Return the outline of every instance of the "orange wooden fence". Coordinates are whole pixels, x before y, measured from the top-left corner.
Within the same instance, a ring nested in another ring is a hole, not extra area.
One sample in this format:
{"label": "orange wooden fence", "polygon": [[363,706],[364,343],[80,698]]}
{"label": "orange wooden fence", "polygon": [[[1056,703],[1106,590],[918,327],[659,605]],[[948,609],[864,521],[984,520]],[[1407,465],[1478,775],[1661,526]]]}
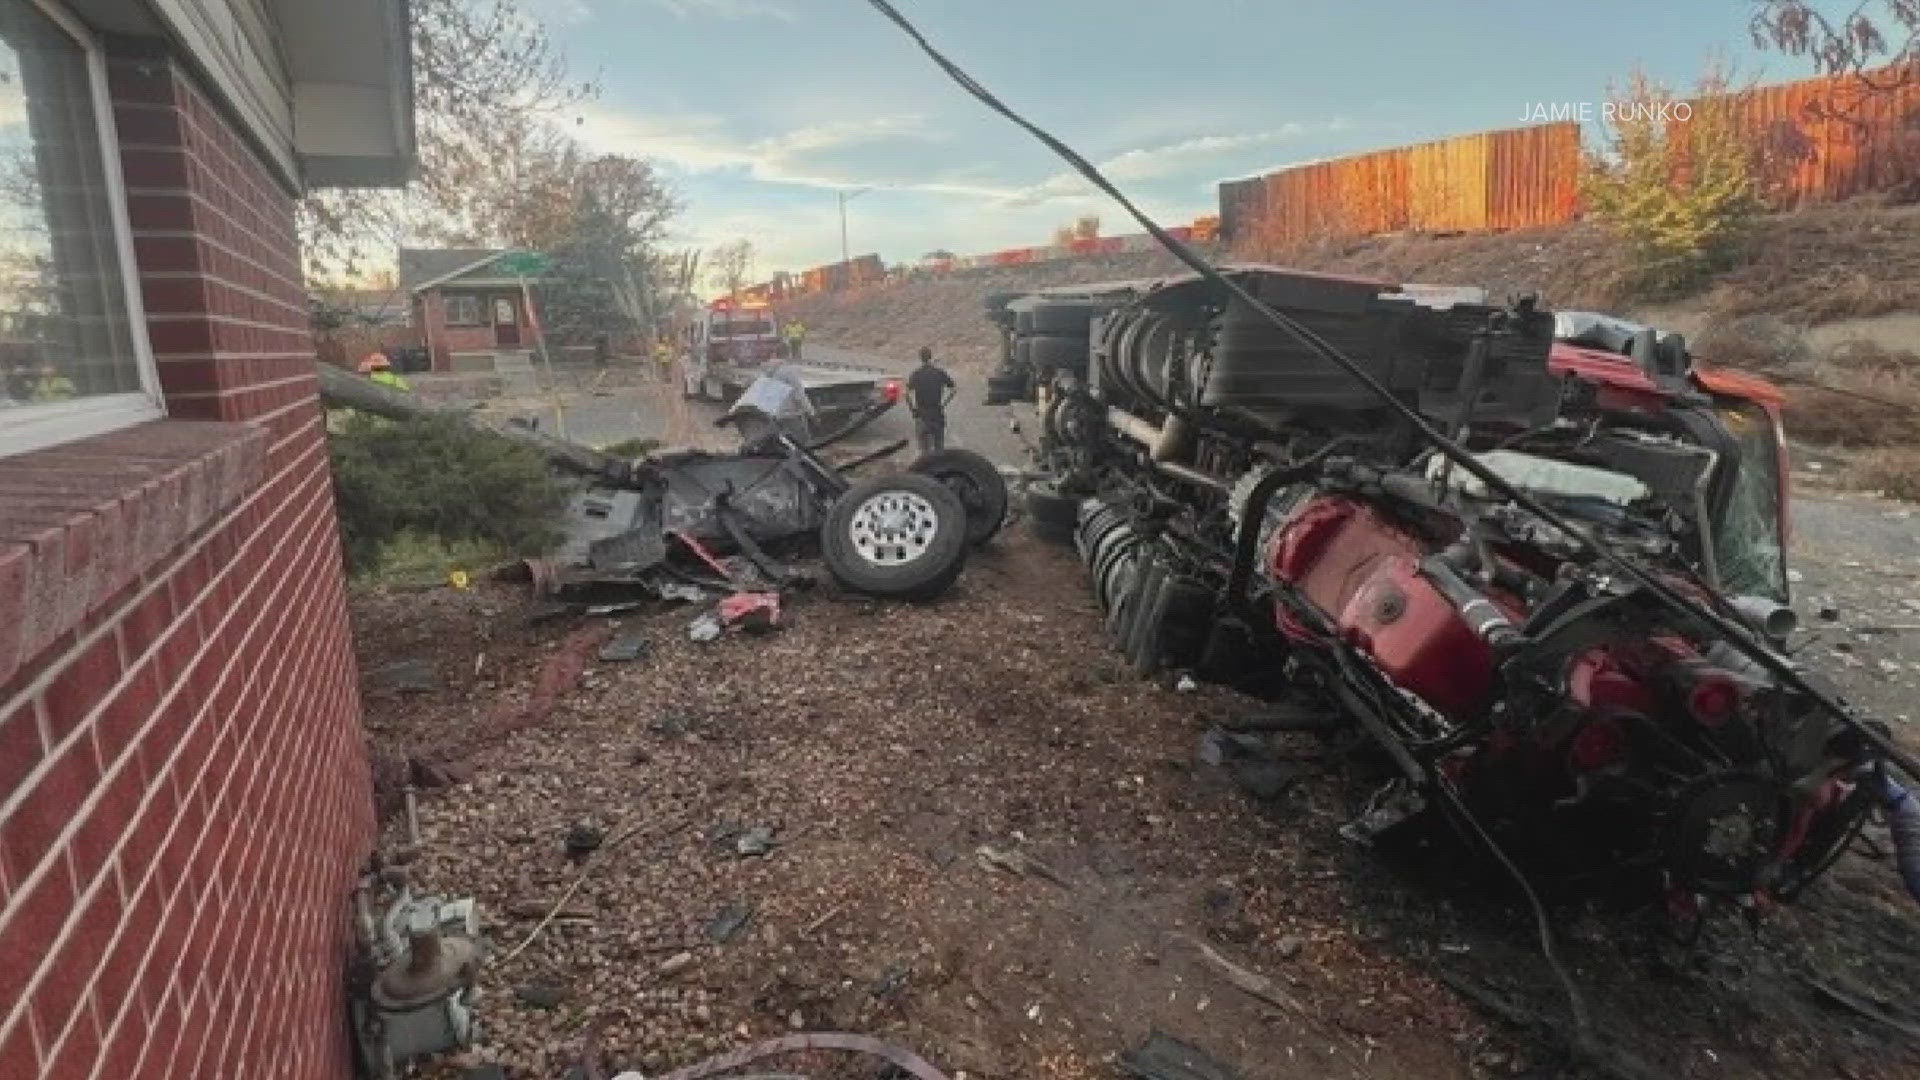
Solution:
{"label": "orange wooden fence", "polygon": [[1776,160],[1784,164],[1779,186],[1780,203],[1789,207],[1911,187],[1920,181],[1920,73],[1902,80],[1896,72],[1883,70],[1863,78],[1852,76],[1821,78],[1757,88],[1740,94],[1735,108],[1746,126],[1761,137]]}
{"label": "orange wooden fence", "polygon": [[1319,239],[1407,230],[1446,232],[1501,229],[1566,222],[1576,213],[1580,144],[1578,124],[1568,122],[1470,135],[1310,164],[1256,178],[1221,185],[1221,229],[1238,248],[1256,251],[1272,251]]}

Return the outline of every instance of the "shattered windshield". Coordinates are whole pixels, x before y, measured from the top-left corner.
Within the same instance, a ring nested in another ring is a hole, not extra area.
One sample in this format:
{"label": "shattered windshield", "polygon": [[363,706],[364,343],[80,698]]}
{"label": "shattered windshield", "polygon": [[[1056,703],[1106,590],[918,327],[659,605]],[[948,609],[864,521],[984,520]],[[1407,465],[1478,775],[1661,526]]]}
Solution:
{"label": "shattered windshield", "polygon": [[1716,558],[1724,590],[1731,595],[1756,595],[1782,602],[1787,601],[1777,430],[1770,416],[1757,405],[1746,403],[1719,407],[1718,416],[1739,447],[1739,464],[1715,537]]}

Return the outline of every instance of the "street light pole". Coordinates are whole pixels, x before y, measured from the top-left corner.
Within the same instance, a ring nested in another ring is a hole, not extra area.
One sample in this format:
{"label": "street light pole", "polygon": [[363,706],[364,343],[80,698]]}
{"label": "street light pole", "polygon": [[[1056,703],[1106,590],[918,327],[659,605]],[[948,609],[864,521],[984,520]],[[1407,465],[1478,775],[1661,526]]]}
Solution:
{"label": "street light pole", "polygon": [[842,247],[842,264],[850,263],[850,252],[848,238],[846,204],[853,199],[872,190],[871,188],[860,188],[849,192],[843,190],[837,193],[838,197]]}

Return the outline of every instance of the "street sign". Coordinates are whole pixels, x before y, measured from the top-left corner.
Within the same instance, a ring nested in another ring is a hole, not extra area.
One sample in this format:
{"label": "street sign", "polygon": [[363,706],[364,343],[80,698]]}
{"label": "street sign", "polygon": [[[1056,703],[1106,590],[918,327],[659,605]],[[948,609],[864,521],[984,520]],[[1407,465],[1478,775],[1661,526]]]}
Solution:
{"label": "street sign", "polygon": [[504,254],[496,260],[495,266],[500,273],[525,278],[544,276],[551,268],[551,262],[547,256],[536,252],[516,251]]}

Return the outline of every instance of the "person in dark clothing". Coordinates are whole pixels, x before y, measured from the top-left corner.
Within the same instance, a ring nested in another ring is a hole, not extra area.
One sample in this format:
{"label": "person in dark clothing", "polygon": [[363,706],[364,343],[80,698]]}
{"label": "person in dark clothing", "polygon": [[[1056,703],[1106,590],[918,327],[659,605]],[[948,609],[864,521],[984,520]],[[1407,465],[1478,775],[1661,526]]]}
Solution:
{"label": "person in dark clothing", "polygon": [[946,420],[945,409],[957,390],[955,383],[946,371],[934,364],[932,349],[923,346],[919,352],[921,363],[906,379],[908,407],[915,420],[916,438],[922,455],[943,449]]}

